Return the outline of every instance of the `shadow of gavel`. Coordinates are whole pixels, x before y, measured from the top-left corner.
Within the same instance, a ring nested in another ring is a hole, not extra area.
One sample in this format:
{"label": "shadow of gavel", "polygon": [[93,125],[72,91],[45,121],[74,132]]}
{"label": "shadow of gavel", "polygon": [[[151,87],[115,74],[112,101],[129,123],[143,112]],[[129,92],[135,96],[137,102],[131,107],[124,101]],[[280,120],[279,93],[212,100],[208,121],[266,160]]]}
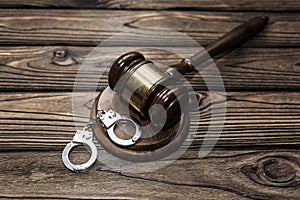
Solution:
{"label": "shadow of gavel", "polygon": [[[189,103],[189,98],[188,91],[185,86],[178,84],[178,78],[172,69],[183,75],[187,73],[195,70],[195,66],[205,62],[209,59],[214,57],[222,53],[233,49],[239,46],[257,34],[264,29],[268,22],[268,17],[254,17],[231,31],[206,48],[206,52],[201,51],[189,58],[186,58],[177,64],[171,65],[169,70],[165,72],[157,68],[153,62],[145,59],[145,58],[140,52],[130,52],[122,55],[112,64],[108,77],[109,87],[120,96],[122,100],[129,104],[133,110],[146,119],[150,119],[153,124],[158,127],[167,128],[172,126],[180,120],[183,110],[185,110]],[[167,115],[163,117],[162,113]]]}

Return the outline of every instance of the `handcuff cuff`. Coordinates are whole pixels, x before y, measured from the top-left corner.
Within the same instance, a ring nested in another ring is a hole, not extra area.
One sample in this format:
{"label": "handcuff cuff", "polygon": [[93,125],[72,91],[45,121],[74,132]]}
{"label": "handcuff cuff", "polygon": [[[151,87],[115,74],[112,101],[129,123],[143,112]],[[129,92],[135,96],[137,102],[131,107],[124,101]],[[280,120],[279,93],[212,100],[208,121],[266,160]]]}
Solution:
{"label": "handcuff cuff", "polygon": [[[160,123],[159,119],[160,112],[156,110],[151,110],[150,107],[156,104],[160,105],[166,110],[167,116],[163,129],[167,129],[180,123],[177,133],[173,136],[166,139],[173,139],[165,141],[169,142],[159,147],[159,151],[150,149],[148,143],[148,151],[142,154],[132,151],[126,151],[138,144],[141,139],[143,133],[141,125],[134,119],[130,116],[120,114],[112,109],[106,111],[102,109],[98,109],[98,103],[101,93],[96,97],[91,114],[90,121],[87,126],[82,129],[77,131],[71,142],[67,144],[62,153],[62,159],[65,166],[72,171],[80,172],[88,169],[97,161],[97,149],[93,139],[95,135],[98,142],[110,153],[124,159],[136,161],[153,160],[169,155],[174,148],[183,142],[189,129],[189,118],[185,113],[181,113],[179,106],[188,104],[187,91],[185,87],[181,85],[176,85],[176,80],[178,74],[184,75],[185,73],[194,71],[196,66],[200,63],[204,63],[209,59],[226,51],[237,47],[264,29],[268,22],[268,17],[254,17],[231,31],[211,45],[206,48],[206,52],[201,51],[190,58],[183,59],[180,63],[170,66],[170,69],[165,72],[159,70],[152,61],[146,60],[144,56],[137,52],[131,52],[121,55],[112,65],[109,74],[109,88],[121,97],[126,102],[128,102],[135,111],[143,117],[149,119],[156,124]],[[89,159],[86,163],[79,165],[75,165],[70,161],[69,156],[72,150],[79,145],[85,145],[91,155]],[[118,122],[125,122],[133,124],[135,128],[135,132],[130,139],[123,139],[117,136],[115,132],[115,128]],[[137,89],[133,89],[135,85],[141,84],[143,86]],[[134,99],[127,91],[133,91]],[[147,74],[153,79],[144,76]],[[165,84],[169,87],[161,87]]]}
{"label": "handcuff cuff", "polygon": [[[93,131],[91,130],[91,126],[96,123],[95,119],[89,122],[87,126],[85,126],[82,130],[78,130],[73,138],[73,140],[66,145],[63,151],[62,155],[62,159],[64,164],[69,170],[78,172],[79,171],[83,171],[88,169],[96,162],[97,158],[97,150],[96,146],[93,141],[94,137]],[[113,142],[117,145],[124,146],[128,146],[133,145],[140,139],[142,132],[140,125],[133,119],[129,116],[125,115],[121,115],[113,110],[106,111],[102,110],[97,110],[97,116],[107,130],[108,135],[112,142]],[[85,146],[91,155],[89,159],[86,163],[78,165],[74,164],[70,161],[69,156],[73,149],[81,145]],[[133,124],[135,128],[135,133],[131,139],[122,139],[116,136],[114,129],[118,122],[128,122]]]}
{"label": "handcuff cuff", "polygon": [[[96,162],[97,158],[97,148],[93,141],[94,135],[92,131],[90,129],[91,123],[87,123],[89,124],[81,130],[77,130],[77,131],[74,136],[72,141],[67,144],[64,149],[62,155],[62,159],[64,164],[69,170],[74,171],[83,171],[88,169]],[[80,146],[80,145],[84,145],[88,150],[91,155],[89,159],[86,163],[78,165],[73,164],[70,160],[69,156],[72,151],[75,147]]]}

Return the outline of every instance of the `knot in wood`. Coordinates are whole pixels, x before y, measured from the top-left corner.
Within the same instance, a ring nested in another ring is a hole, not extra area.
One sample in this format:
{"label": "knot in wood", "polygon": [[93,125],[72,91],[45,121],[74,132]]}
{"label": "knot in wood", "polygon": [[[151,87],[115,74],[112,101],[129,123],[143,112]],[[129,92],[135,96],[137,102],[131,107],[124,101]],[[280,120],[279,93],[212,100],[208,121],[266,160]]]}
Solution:
{"label": "knot in wood", "polygon": [[56,50],[53,54],[54,59],[56,59],[58,61],[65,61],[69,56],[69,51],[66,49],[60,49]]}
{"label": "knot in wood", "polygon": [[295,170],[291,164],[290,163],[283,159],[270,159],[261,163],[261,167],[262,173],[265,177],[268,180],[272,182],[282,183],[286,183],[292,181],[296,178],[296,174]]}
{"label": "knot in wood", "polygon": [[262,185],[278,187],[294,187],[300,184],[299,171],[299,164],[297,158],[286,156],[267,156],[258,160],[253,164],[249,164],[242,167],[241,170],[246,176],[255,182]]}
{"label": "knot in wood", "polygon": [[57,49],[53,52],[52,63],[56,65],[63,66],[69,66],[75,64],[77,64],[77,61],[71,56],[71,52],[66,48],[60,48],[62,49]]}

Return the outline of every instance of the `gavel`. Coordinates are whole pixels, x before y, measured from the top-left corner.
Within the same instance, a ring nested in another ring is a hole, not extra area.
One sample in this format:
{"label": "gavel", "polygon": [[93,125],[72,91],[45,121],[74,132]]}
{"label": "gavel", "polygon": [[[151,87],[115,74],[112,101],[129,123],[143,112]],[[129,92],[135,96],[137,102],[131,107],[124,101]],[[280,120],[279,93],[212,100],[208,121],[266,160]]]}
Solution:
{"label": "gavel", "polygon": [[[130,52],[122,55],[113,63],[110,69],[108,77],[109,87],[116,93],[121,96],[122,100],[129,104],[131,108],[145,118],[150,120],[156,126],[167,128],[173,125],[179,121],[182,113],[188,105],[189,99],[188,91],[185,86],[177,83],[178,81],[176,76],[171,70],[167,72],[160,70],[152,61],[148,60],[139,52]],[[212,57],[214,57],[225,51],[232,50],[262,31],[268,22],[268,17],[255,17],[237,27],[219,39],[213,44],[208,46],[205,53],[201,51],[189,58],[182,59],[178,64],[172,65],[169,67],[176,70],[182,75],[195,70],[195,64],[204,62],[208,59],[207,52]],[[166,113],[165,119],[162,121],[162,109],[164,109]]]}
{"label": "gavel", "polygon": [[[64,163],[67,168],[73,171],[80,171],[85,170],[92,166],[95,162],[97,158],[97,149],[93,141],[93,134],[108,152],[123,159],[133,161],[149,161],[161,158],[170,154],[182,144],[186,137],[189,129],[189,117],[183,117],[190,101],[189,91],[179,80],[183,75],[196,69],[199,70],[199,64],[205,63],[203,67],[209,59],[223,52],[234,49],[264,29],[268,22],[268,17],[254,17],[226,34],[214,43],[206,48],[206,52],[201,51],[189,58],[184,58],[177,64],[171,65],[165,72],[158,68],[152,61],[148,60],[139,52],[133,52],[125,53],[115,60],[110,69],[108,79],[110,90],[103,90],[111,94],[112,99],[117,99],[119,104],[122,101],[129,104],[133,111],[140,116],[140,121],[149,121],[155,126],[150,128],[146,126],[141,127],[132,118],[118,113],[112,110],[114,100],[109,99],[109,106],[105,106],[105,98],[100,98],[102,93],[97,96],[93,105],[90,123],[82,130],[77,131],[72,141],[67,144],[62,154],[62,158]],[[75,165],[69,161],[69,153],[77,146],[83,144],[88,146],[91,152],[91,156],[87,163],[79,165]],[[134,136],[129,139],[119,138],[114,131],[117,122],[124,121],[134,123],[136,130]],[[143,129],[147,130],[144,134],[151,137],[140,138]],[[152,136],[152,132],[156,133],[157,127],[160,128],[160,132]],[[103,107],[110,107],[110,110],[105,111]],[[117,95],[112,94],[111,90],[116,93]],[[98,110],[98,104],[102,105]],[[163,113],[166,115],[162,118]]]}

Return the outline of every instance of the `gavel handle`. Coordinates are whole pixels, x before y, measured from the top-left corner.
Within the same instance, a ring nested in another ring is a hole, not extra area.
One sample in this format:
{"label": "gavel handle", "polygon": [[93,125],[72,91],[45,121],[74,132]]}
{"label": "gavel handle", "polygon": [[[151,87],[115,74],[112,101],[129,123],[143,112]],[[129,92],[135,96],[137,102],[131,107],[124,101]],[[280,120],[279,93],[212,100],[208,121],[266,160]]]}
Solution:
{"label": "gavel handle", "polygon": [[268,23],[269,18],[265,16],[266,17],[255,17],[247,21],[241,25],[235,28],[216,41],[216,42],[210,45],[206,48],[206,52],[202,51],[196,54],[189,58],[183,59],[180,63],[170,66],[170,67],[174,68],[182,74],[193,71],[197,65],[203,63],[209,59],[207,53],[212,57],[216,56],[221,53],[226,51],[231,50],[239,46],[251,38],[256,35],[264,29]]}

